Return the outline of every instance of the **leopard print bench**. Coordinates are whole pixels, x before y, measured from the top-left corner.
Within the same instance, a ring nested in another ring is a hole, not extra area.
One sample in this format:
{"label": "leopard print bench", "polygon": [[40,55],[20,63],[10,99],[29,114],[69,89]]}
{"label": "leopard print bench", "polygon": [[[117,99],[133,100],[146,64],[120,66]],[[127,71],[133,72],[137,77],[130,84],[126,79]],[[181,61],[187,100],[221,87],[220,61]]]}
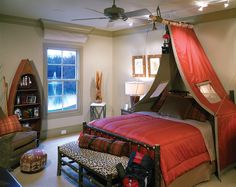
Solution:
{"label": "leopard print bench", "polygon": [[[83,186],[83,177],[87,177],[91,182],[98,186],[110,186],[114,185],[118,183],[118,174],[115,166],[120,162],[125,168],[128,163],[128,157],[120,157],[105,153],[94,151],[87,149],[80,148],[78,142],[74,141],[63,145],[58,147],[58,166],[57,175],[60,176],[62,171],[68,176],[78,182],[79,186]],[[68,166],[76,172],[79,176],[79,180],[74,177],[66,170],[61,166]],[[77,163],[79,167],[77,167],[72,163]],[[100,179],[102,179],[103,183]]]}

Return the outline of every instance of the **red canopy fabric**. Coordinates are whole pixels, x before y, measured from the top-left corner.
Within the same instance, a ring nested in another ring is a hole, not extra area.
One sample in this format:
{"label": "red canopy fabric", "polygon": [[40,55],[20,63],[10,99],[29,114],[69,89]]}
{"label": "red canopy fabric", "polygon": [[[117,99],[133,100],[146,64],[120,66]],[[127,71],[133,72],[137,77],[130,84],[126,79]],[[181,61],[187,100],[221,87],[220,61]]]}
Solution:
{"label": "red canopy fabric", "polygon": [[[232,103],[229,99],[225,90],[215,72],[196,35],[192,28],[185,28],[171,25],[169,28],[171,36],[171,40],[174,53],[177,65],[183,80],[191,93],[199,103],[201,105],[207,110],[214,115],[215,119],[216,139],[216,144],[218,168],[218,173],[220,176],[220,171],[226,168],[232,164],[236,162],[236,105]],[[220,97],[221,101],[214,103],[210,103],[200,91],[196,84],[198,84],[205,81],[209,81],[212,87],[218,95]]]}

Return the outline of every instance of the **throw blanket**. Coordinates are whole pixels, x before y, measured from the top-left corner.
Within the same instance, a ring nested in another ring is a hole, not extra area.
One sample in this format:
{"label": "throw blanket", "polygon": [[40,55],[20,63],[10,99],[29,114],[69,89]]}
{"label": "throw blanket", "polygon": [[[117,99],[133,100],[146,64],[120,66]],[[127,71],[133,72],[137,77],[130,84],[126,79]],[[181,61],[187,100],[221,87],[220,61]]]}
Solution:
{"label": "throw blanket", "polygon": [[203,163],[211,160],[209,154],[205,145],[203,137],[200,131],[196,128],[191,125],[187,124],[183,122],[167,120],[168,119],[157,118],[152,116],[135,113],[132,114],[114,117],[110,118],[106,118],[90,122],[89,126],[92,126],[101,129],[105,131],[110,132],[135,140],[140,141],[146,144],[153,146],[159,143],[160,147],[160,157],[161,169],[164,180],[167,186],[175,179],[179,176],[188,171],[198,166]]}

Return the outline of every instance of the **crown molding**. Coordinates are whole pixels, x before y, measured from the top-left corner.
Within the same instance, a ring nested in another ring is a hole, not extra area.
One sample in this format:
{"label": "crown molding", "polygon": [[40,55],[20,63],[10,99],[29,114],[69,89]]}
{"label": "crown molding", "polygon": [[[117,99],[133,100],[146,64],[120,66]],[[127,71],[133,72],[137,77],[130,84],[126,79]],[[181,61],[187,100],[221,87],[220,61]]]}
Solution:
{"label": "crown molding", "polygon": [[90,34],[104,36],[112,36],[112,32],[99,29],[93,28],[95,27],[86,26],[75,24],[73,24],[61,22],[50,20],[44,19],[40,19],[41,24],[44,29],[52,29],[57,30],[70,32],[74,32],[82,34]]}
{"label": "crown molding", "polygon": [[197,24],[209,22],[221,20],[228,19],[236,18],[236,8],[231,8],[233,9],[228,9],[220,11],[200,15],[188,17],[180,19],[178,20],[180,21],[189,22],[187,23]]}
{"label": "crown molding", "polygon": [[27,18],[20,17],[7,15],[1,14],[0,15],[0,22],[10,23],[13,24],[17,24],[30,26],[37,27],[41,27],[41,25],[39,21],[35,19]]}
{"label": "crown molding", "polygon": [[113,33],[112,35],[113,32],[112,31],[108,31],[100,29],[98,29],[94,28],[90,33],[90,34],[95,35],[104,36],[109,37],[113,37]]}
{"label": "crown molding", "polygon": [[23,25],[35,27],[39,27],[43,29],[53,29],[63,31],[79,33],[84,34],[90,34],[104,36],[112,37],[112,32],[94,28],[94,27],[85,26],[74,24],[72,24],[61,22],[50,20],[45,19],[41,19],[37,20],[38,19],[25,18],[21,17],[13,16],[8,15],[0,14],[0,22],[6,23]]}
{"label": "crown molding", "polygon": [[94,29],[93,27],[83,26],[74,24],[64,23],[66,22],[61,22],[50,20],[45,19],[41,19],[39,20],[42,25],[43,29],[50,29],[63,31],[79,33],[84,34],[88,34]]}

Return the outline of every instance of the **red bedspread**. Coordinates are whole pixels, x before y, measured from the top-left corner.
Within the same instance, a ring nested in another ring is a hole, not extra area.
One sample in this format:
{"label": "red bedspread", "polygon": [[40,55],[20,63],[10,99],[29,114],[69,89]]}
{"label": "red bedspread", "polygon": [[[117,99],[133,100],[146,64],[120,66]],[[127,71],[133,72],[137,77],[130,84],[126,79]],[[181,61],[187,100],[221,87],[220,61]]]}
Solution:
{"label": "red bedspread", "polygon": [[129,114],[131,115],[126,115],[109,118],[102,119],[92,122],[88,125],[110,132],[129,138],[143,142],[152,146],[158,144],[160,145],[160,155],[161,169],[164,180],[167,186],[175,179],[182,174],[199,165],[204,162],[210,161],[209,155],[205,145],[203,137],[198,129],[190,125],[182,123],[154,117],[146,115],[140,114]]}

